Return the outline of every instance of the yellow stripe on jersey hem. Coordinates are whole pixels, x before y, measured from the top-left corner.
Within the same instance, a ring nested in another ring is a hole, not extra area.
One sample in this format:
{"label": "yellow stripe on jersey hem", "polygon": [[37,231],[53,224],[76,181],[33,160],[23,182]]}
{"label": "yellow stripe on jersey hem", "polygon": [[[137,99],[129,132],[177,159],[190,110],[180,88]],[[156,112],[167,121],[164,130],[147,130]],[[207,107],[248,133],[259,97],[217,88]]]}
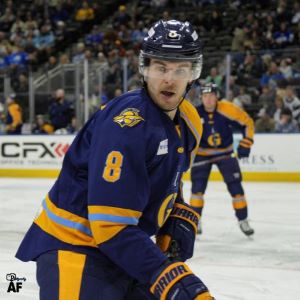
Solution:
{"label": "yellow stripe on jersey hem", "polygon": [[43,209],[39,216],[34,221],[42,230],[60,240],[66,243],[74,245],[86,246],[95,247],[97,246],[92,234],[88,220],[82,217],[76,215],[63,209],[58,208],[47,196],[43,203]]}

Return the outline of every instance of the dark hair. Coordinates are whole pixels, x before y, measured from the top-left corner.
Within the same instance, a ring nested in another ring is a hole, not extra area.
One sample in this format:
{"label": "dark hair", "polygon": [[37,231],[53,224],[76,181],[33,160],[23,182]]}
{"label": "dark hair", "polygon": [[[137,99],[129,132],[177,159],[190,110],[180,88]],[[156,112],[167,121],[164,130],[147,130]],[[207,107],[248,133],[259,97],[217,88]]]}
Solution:
{"label": "dark hair", "polygon": [[283,108],[280,114],[280,116],[285,115],[291,116],[292,118],[292,113],[290,109],[286,107],[284,108]]}

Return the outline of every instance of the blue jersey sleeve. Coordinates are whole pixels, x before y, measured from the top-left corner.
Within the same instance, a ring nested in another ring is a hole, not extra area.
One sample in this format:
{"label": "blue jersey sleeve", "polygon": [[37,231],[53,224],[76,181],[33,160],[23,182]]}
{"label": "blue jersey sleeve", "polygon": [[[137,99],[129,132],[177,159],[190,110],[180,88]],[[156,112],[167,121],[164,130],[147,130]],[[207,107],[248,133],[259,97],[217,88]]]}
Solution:
{"label": "blue jersey sleeve", "polygon": [[146,233],[138,228],[139,221],[148,202],[150,191],[150,186],[146,163],[146,145],[143,121],[132,127],[121,125],[108,118],[99,117],[96,121],[92,138],[89,157],[88,216],[91,225],[92,233],[100,250],[129,274],[141,282],[149,282],[151,276],[156,269],[167,259]]}

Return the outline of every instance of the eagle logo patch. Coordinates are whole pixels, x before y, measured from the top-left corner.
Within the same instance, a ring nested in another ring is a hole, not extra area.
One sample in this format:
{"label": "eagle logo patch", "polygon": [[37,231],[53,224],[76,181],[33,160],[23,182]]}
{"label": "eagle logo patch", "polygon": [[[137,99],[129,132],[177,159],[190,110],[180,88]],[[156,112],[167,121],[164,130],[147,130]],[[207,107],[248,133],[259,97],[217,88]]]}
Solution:
{"label": "eagle logo patch", "polygon": [[140,122],[145,120],[139,115],[139,110],[134,108],[128,108],[126,109],[120,113],[120,115],[114,117],[113,120],[113,121],[117,123],[122,127],[129,126],[127,127],[132,127],[138,124]]}

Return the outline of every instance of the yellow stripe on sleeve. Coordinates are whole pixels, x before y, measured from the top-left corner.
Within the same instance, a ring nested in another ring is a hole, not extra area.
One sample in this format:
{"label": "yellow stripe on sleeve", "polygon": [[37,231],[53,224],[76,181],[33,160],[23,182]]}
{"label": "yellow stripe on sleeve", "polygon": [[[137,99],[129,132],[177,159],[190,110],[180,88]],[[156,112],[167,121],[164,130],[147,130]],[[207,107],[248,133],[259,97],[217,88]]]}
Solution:
{"label": "yellow stripe on sleeve", "polygon": [[232,103],[225,100],[223,100],[218,102],[217,111],[229,119],[237,122],[241,125],[246,127],[245,136],[253,140],[254,132],[254,123],[252,118],[243,110],[236,105]]}
{"label": "yellow stripe on sleeve", "polygon": [[180,110],[181,116],[185,121],[187,125],[190,129],[194,136],[196,141],[195,147],[192,152],[190,164],[192,164],[196,155],[199,144],[202,137],[203,131],[203,127],[200,116],[199,115],[196,109],[188,100],[184,99],[181,104],[179,108]]}
{"label": "yellow stripe on sleeve", "polygon": [[112,238],[122,230],[130,225],[137,225],[142,212],[137,211],[123,208],[106,206],[98,206],[89,206],[88,209],[89,215],[89,219],[91,226],[92,232],[97,244],[98,245]]}

